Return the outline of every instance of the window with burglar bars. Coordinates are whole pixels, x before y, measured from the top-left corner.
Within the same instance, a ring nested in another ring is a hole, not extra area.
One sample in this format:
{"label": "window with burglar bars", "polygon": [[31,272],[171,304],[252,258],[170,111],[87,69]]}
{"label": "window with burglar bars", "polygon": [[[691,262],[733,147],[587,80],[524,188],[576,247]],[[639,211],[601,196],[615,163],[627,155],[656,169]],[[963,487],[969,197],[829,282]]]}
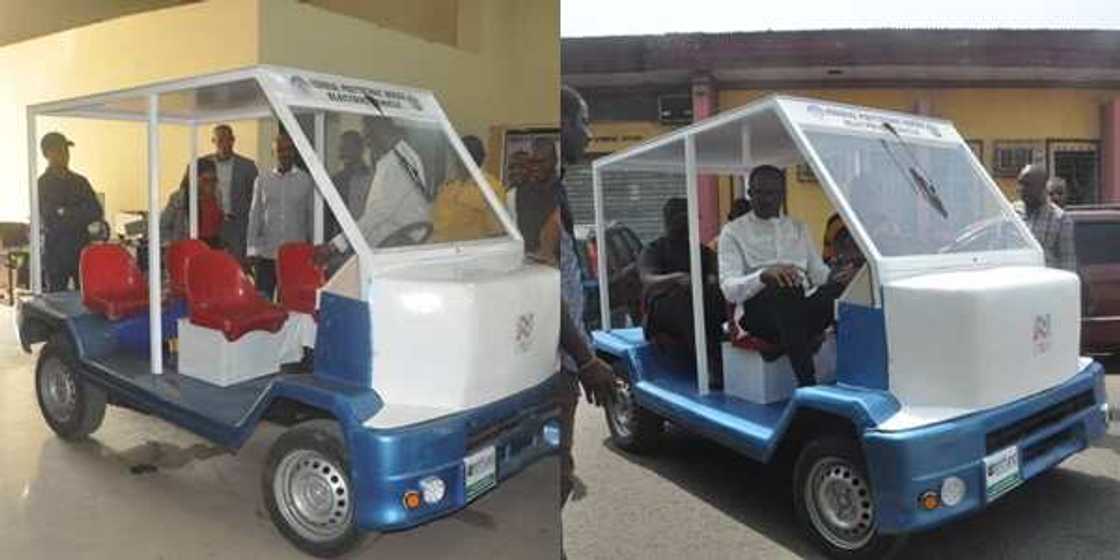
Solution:
{"label": "window with burglar bars", "polygon": [[992,163],[992,174],[999,177],[1016,177],[1025,165],[1035,162],[1042,162],[1044,154],[1044,142],[1037,140],[996,140],[994,143]]}

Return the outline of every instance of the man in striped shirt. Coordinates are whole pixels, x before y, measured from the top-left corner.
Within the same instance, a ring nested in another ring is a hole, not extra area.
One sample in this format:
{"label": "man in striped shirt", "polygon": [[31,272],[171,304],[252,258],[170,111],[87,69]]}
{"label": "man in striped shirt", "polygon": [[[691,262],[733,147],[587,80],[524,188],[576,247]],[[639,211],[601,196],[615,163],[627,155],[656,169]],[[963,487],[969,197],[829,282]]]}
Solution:
{"label": "man in striped shirt", "polygon": [[1023,168],[1018,178],[1018,188],[1021,201],[1015,207],[1044,251],[1046,266],[1054,268],[1059,268],[1076,273],[1077,268],[1072,219],[1050,200],[1048,186],[1049,173],[1044,166],[1037,164],[1029,164]]}

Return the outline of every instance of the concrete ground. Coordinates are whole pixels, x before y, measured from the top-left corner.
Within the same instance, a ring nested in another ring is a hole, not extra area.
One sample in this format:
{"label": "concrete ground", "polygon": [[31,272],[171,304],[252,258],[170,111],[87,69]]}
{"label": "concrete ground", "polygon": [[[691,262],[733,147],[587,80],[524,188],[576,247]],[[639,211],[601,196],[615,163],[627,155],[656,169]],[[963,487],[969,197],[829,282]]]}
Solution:
{"label": "concrete ground", "polygon": [[[567,506],[564,515],[566,550],[570,559],[677,558],[699,559],[756,558],[821,558],[796,524],[787,488],[773,472],[722,447],[671,429],[659,451],[649,456],[631,456],[611,446],[603,412],[582,402],[577,415],[576,446],[577,472],[582,482],[581,496]],[[1120,557],[1120,424],[1114,423],[1098,446],[1074,457],[1056,469],[1012,492],[978,515],[912,538],[900,557],[915,559],[960,558],[1033,559],[1114,559]],[[1120,403],[1120,375],[1110,375],[1106,380],[1115,411]]]}
{"label": "concrete ground", "polygon": [[[155,418],[111,407],[102,426],[87,443],[71,444],[56,438],[41,418],[34,392],[33,359],[18,350],[12,332],[11,308],[0,306],[0,424],[3,428],[0,450],[0,559],[110,558],[114,560],[304,558],[274,528],[261,500],[260,475],[268,448],[283,429],[265,424],[235,456]],[[555,558],[560,545],[560,523],[558,511],[558,460],[542,462],[487,494],[459,514],[427,525],[415,531],[369,537],[349,558],[477,559],[518,558]],[[157,465],[158,471],[133,475],[130,467],[140,464]]]}

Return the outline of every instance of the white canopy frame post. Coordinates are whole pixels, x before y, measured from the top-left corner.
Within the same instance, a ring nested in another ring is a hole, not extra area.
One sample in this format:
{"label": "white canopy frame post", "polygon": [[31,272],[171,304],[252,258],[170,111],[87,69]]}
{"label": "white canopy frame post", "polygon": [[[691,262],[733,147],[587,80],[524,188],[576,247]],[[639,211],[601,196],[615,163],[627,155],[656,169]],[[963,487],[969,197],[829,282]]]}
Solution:
{"label": "white canopy frame post", "polygon": [[148,99],[148,120],[147,124],[148,142],[148,167],[149,171],[148,194],[148,269],[150,365],[152,374],[163,374],[162,337],[162,318],[160,250],[159,205],[160,155],[159,128],[159,94],[149,94]]}
{"label": "white canopy frame post", "polygon": [[609,246],[606,241],[605,215],[601,175],[602,171],[599,165],[592,165],[593,199],[595,217],[596,239],[597,249],[596,254],[600,312],[601,316],[601,323],[603,330],[610,331],[612,327],[611,322],[609,287],[609,272],[607,268],[607,252]]}
{"label": "white canopy frame post", "polygon": [[[316,188],[313,197],[313,209],[314,215],[313,230],[313,243],[316,245],[322,244],[324,237],[324,206],[323,195]],[[314,114],[314,141],[316,153],[321,161],[325,162],[326,158],[325,113],[317,110]]]}
{"label": "white canopy frame post", "polygon": [[199,211],[198,202],[198,175],[197,171],[198,143],[197,137],[198,133],[198,127],[196,123],[192,123],[189,127],[189,135],[190,133],[189,146],[190,155],[189,164],[189,188],[188,192],[189,202],[189,238],[198,238],[198,215]]}
{"label": "white canopy frame post", "polygon": [[358,258],[360,285],[360,296],[363,301],[369,301],[373,268],[373,256],[370,248],[352,216],[345,209],[346,207],[324,166],[323,162],[304,133],[290,107],[278,99],[275,93],[270,89],[267,81],[257,77],[260,87],[281,123],[288,132],[299,153],[305,154],[304,161],[314,181],[316,191],[320,193],[336,218],[345,237]]}
{"label": "white canopy frame post", "polygon": [[690,276],[696,359],[698,392],[701,396],[709,393],[709,378],[705,314],[703,292],[704,275],[701,268],[700,238],[697,155],[694,135],[690,134],[684,137],[686,185],[688,212]]}
{"label": "white canopy frame post", "polygon": [[42,293],[42,256],[41,229],[43,225],[40,215],[38,185],[37,114],[29,107],[26,113],[28,177],[30,197],[29,205],[30,211],[30,232],[29,237],[31,253],[30,270],[30,283],[33,294],[38,295]]}

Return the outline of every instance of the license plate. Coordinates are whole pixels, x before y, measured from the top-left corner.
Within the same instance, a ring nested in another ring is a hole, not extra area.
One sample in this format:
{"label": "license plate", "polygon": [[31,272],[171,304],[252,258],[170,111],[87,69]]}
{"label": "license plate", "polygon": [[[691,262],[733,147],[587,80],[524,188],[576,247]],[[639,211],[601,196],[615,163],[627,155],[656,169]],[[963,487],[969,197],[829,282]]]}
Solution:
{"label": "license plate", "polygon": [[992,454],[984,458],[987,496],[988,502],[993,501],[1022,483],[1019,461],[1019,451],[1016,445]]}
{"label": "license plate", "polygon": [[493,445],[474,453],[463,460],[465,473],[465,492],[467,501],[472,500],[495,486],[497,482],[496,471],[496,449]]}

